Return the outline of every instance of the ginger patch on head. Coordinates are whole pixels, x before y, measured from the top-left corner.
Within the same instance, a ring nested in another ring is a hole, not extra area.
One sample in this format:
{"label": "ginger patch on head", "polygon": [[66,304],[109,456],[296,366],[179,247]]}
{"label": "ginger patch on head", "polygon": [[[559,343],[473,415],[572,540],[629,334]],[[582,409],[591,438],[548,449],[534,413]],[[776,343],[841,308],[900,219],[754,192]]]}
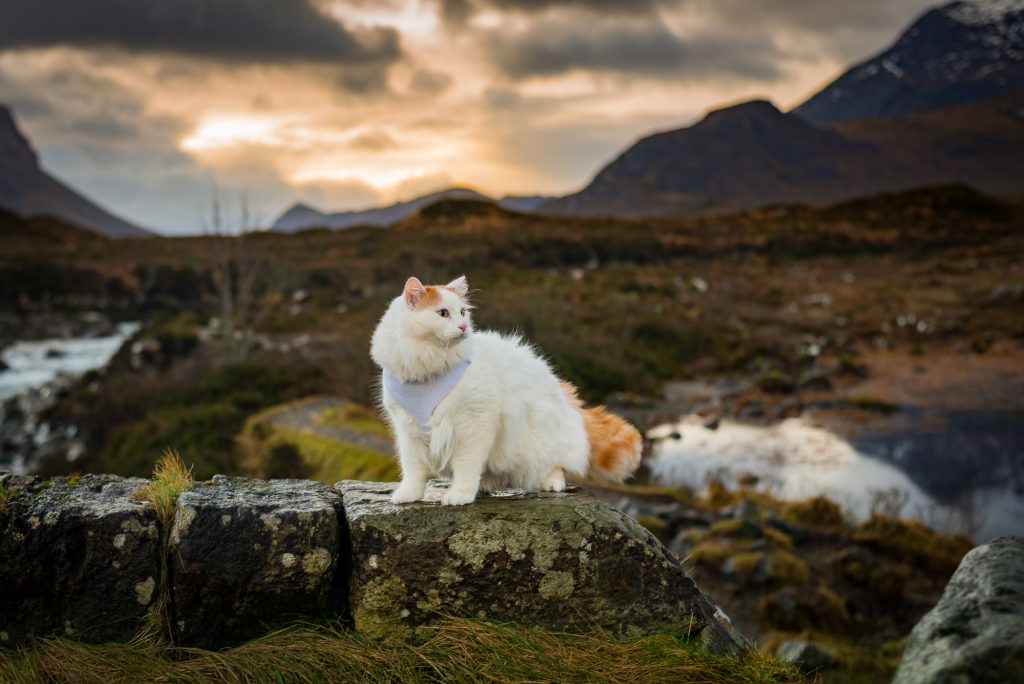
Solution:
{"label": "ginger patch on head", "polygon": [[417,308],[427,308],[435,306],[441,302],[441,295],[437,286],[430,286],[426,286],[418,301]]}

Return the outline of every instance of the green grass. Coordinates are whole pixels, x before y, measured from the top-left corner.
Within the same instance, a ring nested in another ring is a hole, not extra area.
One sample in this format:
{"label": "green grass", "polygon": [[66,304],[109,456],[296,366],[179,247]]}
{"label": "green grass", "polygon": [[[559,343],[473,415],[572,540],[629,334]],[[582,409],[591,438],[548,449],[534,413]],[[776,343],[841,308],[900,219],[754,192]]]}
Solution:
{"label": "green grass", "polygon": [[817,675],[822,684],[874,684],[891,681],[900,663],[906,640],[901,639],[865,646],[852,643],[847,639],[823,632],[808,629],[796,633],[774,632],[760,646],[765,650],[774,652],[782,642],[788,639],[798,639],[808,641],[825,647],[839,662],[838,668],[821,670]]}
{"label": "green grass", "polygon": [[393,455],[348,442],[302,430],[272,425],[266,418],[282,407],[274,407],[250,418],[235,441],[245,468],[249,474],[259,477],[297,477],[313,479],[329,484],[345,479],[384,481],[396,481],[401,478],[397,460]]}
{"label": "green grass", "polygon": [[275,428],[277,439],[289,442],[296,446],[304,461],[310,469],[308,476],[313,479],[332,484],[342,479],[385,481],[397,481],[400,477],[400,472],[396,458],[392,455],[362,447],[358,445],[293,429]]}
{"label": "green grass", "polygon": [[140,643],[87,645],[60,638],[44,640],[29,648],[0,653],[0,680],[18,683],[118,684],[132,682],[297,682],[491,682],[708,682],[739,683],[804,681],[794,668],[756,651],[743,658],[709,655],[670,635],[621,640],[602,633],[568,634],[516,625],[473,620],[450,620],[433,629],[433,636],[420,646],[392,647],[377,644],[336,625],[299,625],[280,630],[238,647],[217,652]]}
{"label": "green grass", "polygon": [[376,413],[365,407],[354,403],[347,403],[342,405],[325,409],[316,417],[316,422],[322,425],[347,429],[352,431],[385,438],[390,440],[391,434],[388,427]]}
{"label": "green grass", "polygon": [[5,484],[0,483],[0,516],[6,513],[8,501],[14,496]]}

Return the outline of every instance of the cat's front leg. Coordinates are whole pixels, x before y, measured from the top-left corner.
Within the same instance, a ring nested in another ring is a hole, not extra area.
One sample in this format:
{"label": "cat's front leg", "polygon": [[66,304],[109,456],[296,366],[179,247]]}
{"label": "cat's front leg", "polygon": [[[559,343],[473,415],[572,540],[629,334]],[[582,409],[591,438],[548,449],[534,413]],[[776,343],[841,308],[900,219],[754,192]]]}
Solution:
{"label": "cat's front leg", "polygon": [[392,493],[391,502],[397,504],[414,502],[422,499],[429,475],[428,459],[429,453],[425,444],[414,436],[407,434],[401,429],[397,429],[396,433],[402,477],[399,487]]}
{"label": "cat's front leg", "polygon": [[452,459],[451,463],[452,475],[450,486],[441,499],[442,505],[465,505],[474,501],[481,485],[481,480],[493,442],[493,438],[487,439],[481,435],[476,439],[464,440],[467,446],[460,449]]}

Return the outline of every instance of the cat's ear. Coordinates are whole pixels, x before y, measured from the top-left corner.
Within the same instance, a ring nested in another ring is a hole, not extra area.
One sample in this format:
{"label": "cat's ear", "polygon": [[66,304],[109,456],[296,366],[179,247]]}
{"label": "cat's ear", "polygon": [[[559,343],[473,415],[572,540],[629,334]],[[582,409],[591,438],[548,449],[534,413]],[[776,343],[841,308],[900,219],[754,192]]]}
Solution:
{"label": "cat's ear", "polygon": [[416,308],[422,296],[425,292],[425,288],[419,279],[411,277],[407,279],[404,288],[404,299],[407,305],[411,309]]}
{"label": "cat's ear", "polygon": [[456,279],[448,283],[446,287],[456,292],[461,297],[465,297],[468,293],[468,283],[464,274]]}

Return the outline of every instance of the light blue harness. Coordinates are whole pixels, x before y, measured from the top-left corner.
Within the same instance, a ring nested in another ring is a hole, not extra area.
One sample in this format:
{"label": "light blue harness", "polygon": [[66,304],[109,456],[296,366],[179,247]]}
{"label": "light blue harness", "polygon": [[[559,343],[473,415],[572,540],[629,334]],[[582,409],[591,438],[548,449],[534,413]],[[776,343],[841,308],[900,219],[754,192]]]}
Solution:
{"label": "light blue harness", "polygon": [[427,423],[437,406],[457,384],[471,363],[471,359],[466,359],[437,376],[423,382],[405,382],[397,378],[386,369],[383,370],[383,384],[386,393],[415,418],[419,424]]}

